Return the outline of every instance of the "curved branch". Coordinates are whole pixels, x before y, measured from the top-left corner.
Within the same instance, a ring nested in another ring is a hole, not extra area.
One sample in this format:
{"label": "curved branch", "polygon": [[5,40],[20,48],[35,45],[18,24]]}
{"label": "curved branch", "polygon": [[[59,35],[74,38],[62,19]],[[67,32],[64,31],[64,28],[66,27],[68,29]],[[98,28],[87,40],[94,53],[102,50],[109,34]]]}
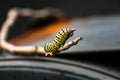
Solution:
{"label": "curved branch", "polygon": [[[50,8],[51,9],[36,10],[29,9],[25,8],[27,9],[23,9],[13,8],[15,9],[11,9],[8,13],[6,21],[3,23],[0,34],[0,47],[5,50],[12,53],[17,53],[30,54],[34,53],[41,54],[45,54],[45,56],[51,55],[49,56],[51,56],[55,53],[51,52],[47,52],[47,53],[45,52],[43,47],[39,46],[16,46],[6,41],[7,36],[9,31],[13,24],[19,16],[27,17],[36,18],[45,18],[49,16],[52,16],[59,17],[63,16],[63,13],[60,11],[59,10]],[[59,52],[67,49],[73,45],[75,45],[75,43],[79,43],[77,42],[81,39],[79,38],[76,39],[71,42],[69,42],[67,43],[58,50]],[[73,33],[74,29],[73,31],[71,30],[72,32],[70,33]]]}

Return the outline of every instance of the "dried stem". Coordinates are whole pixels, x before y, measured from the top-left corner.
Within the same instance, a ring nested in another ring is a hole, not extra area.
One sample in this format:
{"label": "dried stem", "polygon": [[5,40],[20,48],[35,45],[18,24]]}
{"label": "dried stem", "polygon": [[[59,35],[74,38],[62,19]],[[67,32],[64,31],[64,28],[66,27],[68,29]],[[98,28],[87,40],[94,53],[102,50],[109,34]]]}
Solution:
{"label": "dried stem", "polygon": [[76,45],[81,39],[82,41],[82,37],[79,37],[75,39],[74,40],[69,42],[65,44],[61,47],[60,47],[58,51],[61,51],[69,49],[71,46]]}
{"label": "dried stem", "polygon": [[[7,36],[9,31],[13,24],[19,16],[27,17],[36,18],[45,18],[49,16],[60,17],[64,16],[63,15],[63,13],[57,9],[52,9],[52,8],[40,10],[34,10],[25,8],[27,9],[25,9],[13,8],[15,9],[11,9],[8,13],[6,21],[3,23],[0,34],[0,46],[2,49],[12,53],[18,53],[31,54],[35,53],[40,54],[45,54],[45,56],[48,56],[49,55],[51,56],[55,53],[51,52],[45,53],[47,52],[45,52],[43,47],[39,46],[16,46],[6,41]],[[80,39],[81,41],[81,38],[77,38],[74,40],[69,42],[64,45],[58,50],[59,52],[67,49],[73,45],[77,44]],[[73,34],[73,31],[71,30],[72,32],[70,33]],[[69,35],[71,36],[73,35]]]}

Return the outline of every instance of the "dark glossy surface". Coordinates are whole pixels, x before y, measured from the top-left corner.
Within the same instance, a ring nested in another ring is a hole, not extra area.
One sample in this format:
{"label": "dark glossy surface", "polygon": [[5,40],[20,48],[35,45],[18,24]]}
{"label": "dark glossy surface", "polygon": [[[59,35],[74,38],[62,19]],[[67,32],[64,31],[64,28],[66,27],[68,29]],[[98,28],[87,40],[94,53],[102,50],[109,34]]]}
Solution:
{"label": "dark glossy surface", "polygon": [[113,70],[110,71],[112,72],[109,72],[110,68],[101,67],[96,65],[90,64],[83,62],[77,62],[68,60],[53,58],[41,57],[37,58],[27,57],[18,57],[14,58],[7,58],[3,60],[0,63],[0,79],[8,80],[22,80],[27,79],[32,80],[36,79],[37,80],[74,80],[72,79],[77,80],[115,80],[119,79],[118,73],[114,73],[116,72]]}

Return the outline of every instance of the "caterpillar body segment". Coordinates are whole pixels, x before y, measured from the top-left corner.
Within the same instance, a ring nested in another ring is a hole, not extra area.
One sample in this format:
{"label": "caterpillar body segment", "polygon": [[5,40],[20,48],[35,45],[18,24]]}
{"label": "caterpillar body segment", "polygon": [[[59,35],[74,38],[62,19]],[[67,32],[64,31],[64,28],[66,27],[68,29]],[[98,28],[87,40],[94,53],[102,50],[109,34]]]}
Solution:
{"label": "caterpillar body segment", "polygon": [[68,28],[64,28],[58,32],[53,42],[51,43],[49,43],[45,44],[44,49],[46,52],[55,52],[64,44],[70,33],[70,30]]}

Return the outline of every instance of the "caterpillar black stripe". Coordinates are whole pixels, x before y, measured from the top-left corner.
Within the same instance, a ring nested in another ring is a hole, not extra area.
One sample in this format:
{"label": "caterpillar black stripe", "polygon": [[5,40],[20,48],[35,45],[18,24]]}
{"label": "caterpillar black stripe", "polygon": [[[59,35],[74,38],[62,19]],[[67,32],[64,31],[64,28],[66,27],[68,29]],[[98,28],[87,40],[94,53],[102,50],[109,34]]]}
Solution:
{"label": "caterpillar black stripe", "polygon": [[61,46],[62,45],[65,43],[66,39],[67,38],[68,38],[69,33],[70,35],[70,30],[68,28],[64,28],[58,32],[53,42],[51,43],[49,43],[45,44],[44,49],[46,52],[56,52]]}

